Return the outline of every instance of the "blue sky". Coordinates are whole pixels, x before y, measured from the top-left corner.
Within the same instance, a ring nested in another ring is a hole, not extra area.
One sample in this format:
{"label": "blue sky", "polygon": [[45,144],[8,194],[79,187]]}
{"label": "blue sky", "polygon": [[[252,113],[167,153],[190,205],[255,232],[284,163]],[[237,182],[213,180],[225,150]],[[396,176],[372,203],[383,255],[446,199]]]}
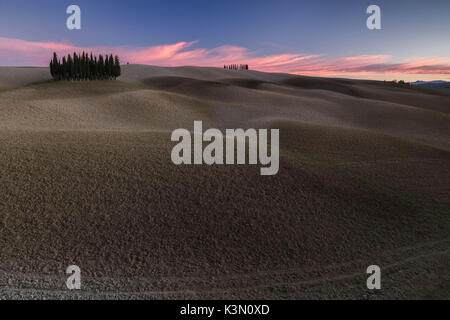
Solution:
{"label": "blue sky", "polygon": [[[238,58],[257,62],[253,59],[289,54],[298,57],[307,56],[315,62],[325,64],[328,70],[331,63],[338,63],[345,57],[362,56],[368,65],[392,65],[409,63],[423,60],[427,66],[433,61],[439,66],[444,65],[442,78],[448,77],[450,58],[450,0],[422,1],[407,0],[384,1],[350,0],[340,1],[263,1],[244,0],[238,1],[171,1],[131,0],[127,1],[81,0],[64,1],[60,0],[20,0],[10,1],[2,0],[0,4],[0,52],[0,65],[29,64],[32,59],[28,57],[21,60],[22,54],[6,53],[9,40],[24,41],[22,46],[29,42],[50,43],[64,43],[81,48],[109,48],[126,47],[130,50],[123,54],[129,60],[133,60],[132,52],[161,46],[188,43],[180,51],[190,51],[198,49],[211,51],[204,61],[214,62],[210,55],[219,55],[213,50],[226,46],[246,49]],[[372,4],[380,5],[382,17],[382,30],[367,30],[366,25],[366,8]],[[66,9],[71,3],[80,6],[82,13],[82,30],[68,30],[65,23],[67,18]],[[198,60],[166,59],[155,60],[158,64],[175,65],[174,61],[203,63],[199,54]],[[292,72],[297,73],[301,72],[301,65],[295,65]],[[373,67],[369,70],[386,70]],[[224,59],[223,48],[219,54]],[[154,62],[149,55],[148,63]],[[37,57],[37,65],[42,61]],[[344,70],[334,70],[345,74]],[[243,61],[228,61],[232,63]]]}

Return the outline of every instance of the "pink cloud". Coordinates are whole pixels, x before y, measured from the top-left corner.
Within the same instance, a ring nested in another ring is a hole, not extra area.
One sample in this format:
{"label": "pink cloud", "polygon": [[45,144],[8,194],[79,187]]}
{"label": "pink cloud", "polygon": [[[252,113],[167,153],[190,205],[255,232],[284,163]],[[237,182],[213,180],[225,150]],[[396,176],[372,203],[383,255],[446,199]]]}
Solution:
{"label": "pink cloud", "polygon": [[251,69],[268,72],[280,72],[298,74],[322,76],[351,76],[355,77],[377,75],[383,75],[387,76],[392,75],[442,75],[442,79],[450,79],[450,57],[419,57],[409,58],[393,64],[391,56],[385,55],[364,55],[335,58],[328,58],[324,55],[309,55],[297,53],[290,53],[262,56],[258,55],[246,48],[236,46],[226,45],[210,49],[200,48],[195,48],[197,41],[185,42],[156,46],[139,48],[127,46],[117,47],[86,47],[78,46],[68,43],[44,42],[36,42],[0,37],[0,63],[8,65],[32,65],[47,66],[54,50],[60,56],[75,52],[92,52],[96,54],[118,54],[123,62],[168,66],[177,66],[188,65],[221,67],[225,64],[238,63],[250,64]]}

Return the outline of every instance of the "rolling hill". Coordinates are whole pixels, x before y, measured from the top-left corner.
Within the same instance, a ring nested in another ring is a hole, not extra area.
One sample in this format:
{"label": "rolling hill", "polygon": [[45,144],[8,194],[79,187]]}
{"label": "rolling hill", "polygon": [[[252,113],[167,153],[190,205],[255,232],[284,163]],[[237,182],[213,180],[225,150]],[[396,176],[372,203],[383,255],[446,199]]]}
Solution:
{"label": "rolling hill", "polygon": [[[450,249],[450,92],[422,88],[405,88],[378,81],[321,78],[197,67],[169,68],[126,64],[118,81],[52,82],[47,68],[0,68],[0,181],[3,190],[0,196],[0,298],[260,298],[384,299],[393,298],[448,298]],[[280,171],[276,176],[260,177],[258,166],[174,166],[170,159],[172,130],[179,128],[192,129],[194,120],[203,120],[204,127],[225,128],[280,128]],[[69,293],[65,287],[65,267],[75,263],[82,268],[83,291]],[[366,267],[378,264],[382,271],[382,291],[371,292],[366,289]]]}

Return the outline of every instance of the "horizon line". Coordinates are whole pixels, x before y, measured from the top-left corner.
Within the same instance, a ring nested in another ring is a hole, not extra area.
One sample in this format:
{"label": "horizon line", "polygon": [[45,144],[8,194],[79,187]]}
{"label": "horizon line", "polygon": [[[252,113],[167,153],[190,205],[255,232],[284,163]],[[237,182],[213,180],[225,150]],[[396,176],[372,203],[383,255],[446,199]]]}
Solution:
{"label": "horizon line", "polygon": [[283,73],[308,76],[390,81],[395,79],[409,81],[416,79],[423,79],[427,81],[438,77],[445,81],[450,81],[450,57],[413,57],[404,59],[400,62],[394,62],[392,56],[383,54],[371,54],[331,58],[326,54],[284,53],[269,55],[260,55],[244,47],[229,45],[223,45],[210,49],[196,47],[199,41],[186,41],[170,44],[142,47],[121,46],[113,47],[101,46],[87,47],[79,46],[66,42],[39,42],[10,38],[0,37],[0,59],[5,66],[27,67],[43,67],[48,65],[54,52],[61,56],[77,52],[115,52],[121,60],[136,64],[166,67],[195,66],[202,67],[219,67],[231,63],[248,64],[251,70],[272,73]]}
{"label": "horizon line", "polygon": [[[155,65],[142,63],[125,63],[120,66],[125,66],[129,65],[140,66],[138,65],[144,66],[162,68],[212,68],[222,70],[241,72],[256,72],[272,74],[282,74],[303,77],[323,78],[336,79],[344,79],[353,80],[370,81],[385,82],[400,81],[404,79],[385,80],[368,78],[359,78],[348,76],[342,75],[322,75],[300,74],[285,72],[275,72],[277,71],[270,72],[258,70],[251,69],[247,70],[231,70],[213,66],[184,65],[172,66]],[[49,69],[49,66],[17,65],[0,65],[0,68],[24,68]],[[441,81],[445,82],[450,83],[450,81],[444,80],[441,78],[436,78],[432,80],[426,80],[418,79],[414,81],[405,81],[405,83],[422,82],[426,82]]]}

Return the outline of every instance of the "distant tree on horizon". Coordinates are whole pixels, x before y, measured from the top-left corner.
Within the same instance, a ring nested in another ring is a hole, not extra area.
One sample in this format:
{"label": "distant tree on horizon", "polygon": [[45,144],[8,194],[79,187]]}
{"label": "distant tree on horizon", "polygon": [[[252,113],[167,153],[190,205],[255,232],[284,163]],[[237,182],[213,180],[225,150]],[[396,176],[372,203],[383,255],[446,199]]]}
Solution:
{"label": "distant tree on horizon", "polygon": [[224,69],[235,70],[249,70],[249,68],[248,64],[239,64],[241,65],[235,64],[232,64],[228,65],[224,65]]}

